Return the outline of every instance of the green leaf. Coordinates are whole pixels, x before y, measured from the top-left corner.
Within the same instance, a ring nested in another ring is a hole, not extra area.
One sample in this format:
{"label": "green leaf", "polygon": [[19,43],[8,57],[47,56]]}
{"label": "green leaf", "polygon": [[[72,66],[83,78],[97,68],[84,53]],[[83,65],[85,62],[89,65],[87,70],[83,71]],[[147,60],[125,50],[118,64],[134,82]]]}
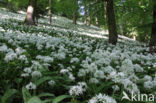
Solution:
{"label": "green leaf", "polygon": [[71,96],[67,95],[63,95],[59,96],[52,100],[54,101],[51,103],[58,103],[67,98],[71,98]]}
{"label": "green leaf", "polygon": [[52,80],[52,77],[44,77],[36,81],[36,85],[37,87],[46,81],[51,80]]}
{"label": "green leaf", "polygon": [[22,91],[24,102],[24,103],[28,103],[27,102],[31,97],[31,95],[28,90],[24,87],[23,86]]}
{"label": "green leaf", "polygon": [[38,97],[51,97],[56,96],[54,94],[50,93],[40,93],[42,94],[38,95]]}
{"label": "green leaf", "polygon": [[47,99],[43,101],[41,102],[43,103],[51,103],[52,101],[52,99]]}
{"label": "green leaf", "polygon": [[26,103],[42,103],[42,101],[40,100],[41,99],[36,96],[35,96],[31,98],[30,98],[28,102]]}
{"label": "green leaf", "polygon": [[7,100],[17,93],[17,90],[15,89],[8,89],[2,97],[1,99],[1,103],[7,103]]}
{"label": "green leaf", "polygon": [[108,88],[112,87],[113,84],[114,86],[114,82],[109,82],[107,83],[102,83],[101,86],[98,87],[96,91],[97,91],[97,93],[101,91],[107,92],[105,91],[109,89]]}

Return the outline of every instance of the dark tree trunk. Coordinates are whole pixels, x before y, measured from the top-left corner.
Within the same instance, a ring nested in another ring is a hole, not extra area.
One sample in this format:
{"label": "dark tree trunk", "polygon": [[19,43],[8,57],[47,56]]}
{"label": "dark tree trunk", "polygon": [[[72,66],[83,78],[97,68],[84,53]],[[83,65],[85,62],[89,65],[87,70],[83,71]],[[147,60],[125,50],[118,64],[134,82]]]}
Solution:
{"label": "dark tree trunk", "polygon": [[52,17],[51,9],[51,5],[52,1],[50,0],[49,1],[49,13],[48,11],[49,17],[49,23],[50,25],[52,21],[51,17]]}
{"label": "dark tree trunk", "polygon": [[29,4],[27,10],[27,14],[25,19],[25,23],[28,25],[35,25],[35,16],[36,10],[35,12],[36,6],[36,2],[38,1],[34,0],[29,0]]}
{"label": "dark tree trunk", "polygon": [[149,43],[150,48],[150,52],[156,52],[156,4],[155,0],[153,0],[153,18],[152,31],[150,41],[150,45]]}
{"label": "dark tree trunk", "polygon": [[107,0],[107,8],[106,6],[107,12],[108,24],[109,38],[109,43],[114,44],[112,45],[116,45],[118,36],[117,33],[116,27],[116,23],[114,11],[114,6],[113,2],[114,4],[113,0]]}
{"label": "dark tree trunk", "polygon": [[77,18],[76,13],[76,11],[74,11],[73,14],[73,23],[76,25]]}
{"label": "dark tree trunk", "polygon": [[75,24],[76,26],[77,22],[77,18],[78,14],[77,16],[78,8],[78,0],[74,0],[73,3],[74,7],[75,6],[73,10],[73,24]]}

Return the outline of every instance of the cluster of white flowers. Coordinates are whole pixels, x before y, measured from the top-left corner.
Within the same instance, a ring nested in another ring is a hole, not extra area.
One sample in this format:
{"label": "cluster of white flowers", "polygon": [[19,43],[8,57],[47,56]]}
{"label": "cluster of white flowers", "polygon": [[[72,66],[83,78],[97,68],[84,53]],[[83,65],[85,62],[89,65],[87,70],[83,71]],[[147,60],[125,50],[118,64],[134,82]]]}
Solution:
{"label": "cluster of white flowers", "polygon": [[49,63],[53,62],[53,58],[48,56],[43,56],[40,55],[36,56],[36,59],[40,60],[45,63]]}
{"label": "cluster of white flowers", "polygon": [[92,83],[96,84],[100,82],[99,81],[97,78],[90,78],[89,82]]}
{"label": "cluster of white flowers", "polygon": [[81,95],[86,91],[87,87],[86,83],[84,82],[79,82],[78,85],[72,86],[70,88],[69,93],[70,95],[79,96]]}
{"label": "cluster of white flowers", "polygon": [[47,83],[52,86],[55,85],[56,82],[53,80],[51,80]]}
{"label": "cluster of white flowers", "polygon": [[23,77],[25,77],[32,76],[33,78],[37,78],[42,77],[42,73],[39,71],[43,68],[43,64],[42,66],[39,62],[36,61],[32,61],[32,66],[24,68],[23,72],[24,71],[25,72],[20,75]]}
{"label": "cluster of white flowers", "polygon": [[6,44],[2,44],[4,45],[0,46],[0,51],[1,53],[5,53],[6,54],[4,59],[7,63],[8,62],[12,61],[16,59],[26,62],[24,63],[28,63],[28,60],[26,56],[22,54],[26,51],[24,49],[17,47],[15,50],[15,51],[12,49],[7,47]]}
{"label": "cluster of white flowers", "polygon": [[88,103],[117,103],[116,100],[111,97],[108,96],[104,94],[104,95],[100,93],[94,97],[90,99]]}
{"label": "cluster of white flowers", "polygon": [[147,75],[143,78],[145,80],[144,85],[145,88],[147,89],[151,89],[155,87],[156,87],[156,75],[153,80],[152,77]]}
{"label": "cluster of white flowers", "polygon": [[75,63],[79,62],[79,59],[77,58],[72,58],[70,62],[70,63],[74,63],[75,61]]}
{"label": "cluster of white flowers", "polygon": [[0,52],[7,52],[8,50],[8,49],[7,45],[3,44],[4,45],[0,46]]}
{"label": "cluster of white flowers", "polygon": [[[134,75],[131,77],[133,77],[132,81],[130,77],[127,77],[125,73],[121,72],[117,73],[118,72],[112,72],[111,74],[110,72],[110,77],[112,80],[113,81],[116,83],[120,83],[124,85],[124,89],[131,93],[132,91],[136,93],[139,93],[140,91],[138,88],[138,87],[135,83],[134,81],[133,83],[134,79],[139,79]],[[138,80],[134,80],[136,81]]]}
{"label": "cluster of white flowers", "polygon": [[30,82],[30,83],[26,85],[26,89],[28,90],[32,90],[36,89],[36,85],[34,83]]}

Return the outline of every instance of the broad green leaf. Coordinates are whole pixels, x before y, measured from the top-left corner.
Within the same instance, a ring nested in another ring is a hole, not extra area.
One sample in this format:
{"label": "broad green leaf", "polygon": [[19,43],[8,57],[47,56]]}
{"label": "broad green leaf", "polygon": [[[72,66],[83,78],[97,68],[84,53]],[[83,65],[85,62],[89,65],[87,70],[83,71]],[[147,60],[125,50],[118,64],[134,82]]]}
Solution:
{"label": "broad green leaf", "polygon": [[102,83],[101,86],[100,85],[97,89],[97,93],[101,91],[107,92],[106,91],[107,89],[111,87],[113,87],[111,86],[115,84],[113,82],[109,82],[107,83]]}
{"label": "broad green leaf", "polygon": [[28,90],[24,87],[23,86],[22,91],[24,102],[24,103],[28,103],[27,102],[31,97],[31,95]]}
{"label": "broad green leaf", "polygon": [[52,100],[54,101],[51,103],[58,103],[62,101],[67,98],[71,98],[71,96],[67,95],[63,95],[59,96]]}
{"label": "broad green leaf", "polygon": [[52,77],[44,77],[36,81],[36,85],[37,87],[46,81],[51,80],[52,80]]}
{"label": "broad green leaf", "polygon": [[30,98],[28,102],[26,103],[42,103],[42,101],[40,100],[41,99],[36,96],[35,96],[31,98]]}
{"label": "broad green leaf", "polygon": [[52,99],[47,99],[43,101],[41,102],[43,103],[51,103],[52,101]]}
{"label": "broad green leaf", "polygon": [[15,89],[8,89],[2,97],[1,99],[1,103],[7,103],[7,100],[17,93],[17,90]]}
{"label": "broad green leaf", "polygon": [[38,95],[38,97],[51,97],[56,96],[54,94],[50,93],[40,93],[42,94]]}

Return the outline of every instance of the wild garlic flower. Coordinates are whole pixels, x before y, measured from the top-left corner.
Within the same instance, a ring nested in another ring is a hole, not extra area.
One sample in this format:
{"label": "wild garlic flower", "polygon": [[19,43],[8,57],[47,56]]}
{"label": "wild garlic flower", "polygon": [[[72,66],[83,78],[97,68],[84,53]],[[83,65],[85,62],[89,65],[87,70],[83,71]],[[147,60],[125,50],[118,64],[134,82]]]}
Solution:
{"label": "wild garlic flower", "polygon": [[98,84],[99,82],[100,81],[96,78],[90,78],[89,83],[91,83]]}
{"label": "wild garlic flower", "polygon": [[33,71],[31,74],[32,77],[34,78],[38,77],[42,77],[42,75],[40,71]]}
{"label": "wild garlic flower", "polygon": [[56,82],[53,80],[51,80],[47,83],[52,86],[55,85]]}
{"label": "wild garlic flower", "polygon": [[26,85],[26,89],[28,90],[32,90],[36,89],[36,85],[34,83],[30,82],[30,83]]}
{"label": "wild garlic flower", "polygon": [[104,95],[100,93],[94,97],[90,99],[88,103],[117,103],[116,100],[111,97],[108,96],[104,94]]}
{"label": "wild garlic flower", "polygon": [[75,96],[80,96],[81,95],[86,91],[87,87],[86,83],[84,82],[79,82],[78,85],[72,86],[71,87],[69,91],[69,94]]}

